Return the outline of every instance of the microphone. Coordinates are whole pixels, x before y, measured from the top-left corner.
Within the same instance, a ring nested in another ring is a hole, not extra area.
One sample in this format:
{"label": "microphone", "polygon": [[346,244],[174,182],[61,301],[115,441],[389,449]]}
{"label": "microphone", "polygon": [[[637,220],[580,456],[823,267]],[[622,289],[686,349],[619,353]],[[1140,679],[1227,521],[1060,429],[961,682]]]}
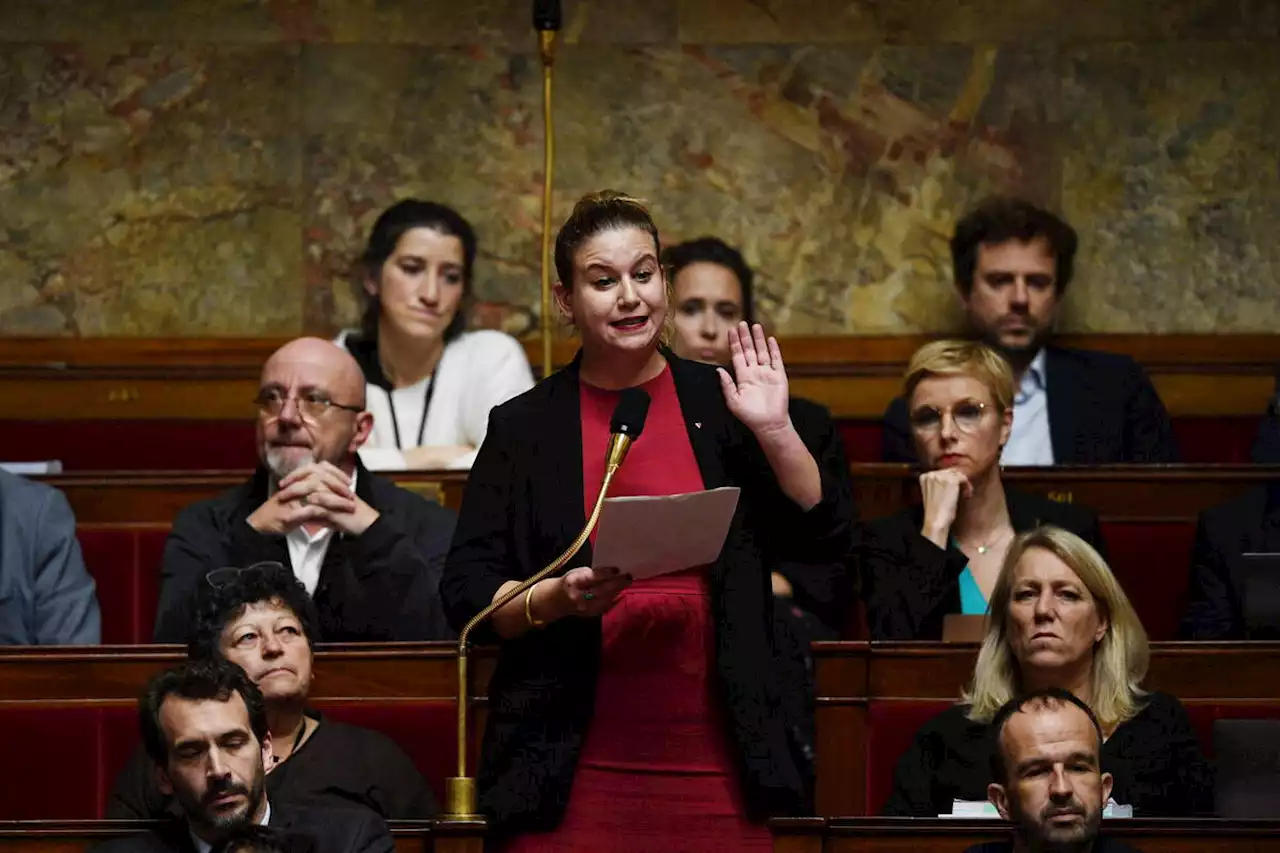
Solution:
{"label": "microphone", "polygon": [[541,32],[561,30],[561,5],[559,0],[534,0],[533,7],[533,25],[535,29]]}
{"label": "microphone", "polygon": [[457,695],[457,756],[458,776],[446,779],[446,804],[442,817],[454,820],[479,820],[475,778],[467,775],[467,726],[467,657],[470,633],[507,604],[525,593],[537,583],[557,572],[576,555],[587,541],[598,522],[612,479],[624,460],[633,442],[639,438],[643,430],[651,400],[650,395],[639,387],[622,390],[611,420],[610,435],[601,487],[592,511],[583,529],[566,550],[551,563],[494,600],[471,619],[459,634],[457,653],[458,690]]}
{"label": "microphone", "polygon": [[606,458],[606,477],[611,469],[615,471],[621,465],[632,443],[639,438],[644,426],[651,400],[650,395],[639,388],[629,388],[622,391],[611,421],[610,431],[611,435]]}

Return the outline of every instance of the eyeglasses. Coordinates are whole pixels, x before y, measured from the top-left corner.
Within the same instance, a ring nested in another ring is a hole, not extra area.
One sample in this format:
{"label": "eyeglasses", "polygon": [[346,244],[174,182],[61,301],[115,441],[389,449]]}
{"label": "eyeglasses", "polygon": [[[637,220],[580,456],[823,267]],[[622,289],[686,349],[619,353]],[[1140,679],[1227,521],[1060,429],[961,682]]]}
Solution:
{"label": "eyeglasses", "polygon": [[[316,421],[322,418],[332,407],[358,413],[364,411],[363,407],[337,403],[319,391],[307,391],[298,395],[296,402],[300,415],[307,420]],[[266,388],[260,391],[254,402],[262,413],[274,417],[278,416],[290,398],[285,392],[277,388]]]}
{"label": "eyeglasses", "polygon": [[246,573],[256,572],[265,573],[282,572],[286,570],[282,563],[274,561],[264,561],[245,567],[223,567],[209,571],[205,576],[206,582],[215,589],[220,589],[233,582]]}
{"label": "eyeglasses", "polygon": [[[971,433],[978,428],[988,407],[983,403],[970,401],[961,403],[951,409],[949,413],[956,430],[965,433]],[[940,431],[943,419],[944,411],[931,407],[923,407],[911,413],[910,422],[913,430],[922,434],[930,434]]]}

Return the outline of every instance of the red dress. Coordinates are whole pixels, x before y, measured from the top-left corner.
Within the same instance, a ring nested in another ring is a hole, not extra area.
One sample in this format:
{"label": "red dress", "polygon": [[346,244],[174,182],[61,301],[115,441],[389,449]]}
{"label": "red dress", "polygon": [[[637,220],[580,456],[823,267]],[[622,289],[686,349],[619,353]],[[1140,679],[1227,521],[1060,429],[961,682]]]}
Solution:
{"label": "red dress", "polygon": [[[705,566],[633,583],[603,618],[603,644],[593,717],[585,736],[565,817],[556,832],[519,836],[506,849],[520,853],[611,851],[642,853],[771,850],[768,829],[747,821],[714,682],[714,625]],[[680,494],[704,489],[669,368],[642,387],[652,395],[645,428],[612,482],[610,496]],[[589,513],[597,496],[617,393],[582,385],[581,392],[585,512]]]}

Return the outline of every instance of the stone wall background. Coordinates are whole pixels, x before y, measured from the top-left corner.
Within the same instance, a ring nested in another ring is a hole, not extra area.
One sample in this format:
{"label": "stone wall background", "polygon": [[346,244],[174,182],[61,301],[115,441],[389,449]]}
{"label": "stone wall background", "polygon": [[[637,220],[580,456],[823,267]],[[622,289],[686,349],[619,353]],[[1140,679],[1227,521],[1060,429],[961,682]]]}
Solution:
{"label": "stone wall background", "polygon": [[[557,219],[582,192],[613,186],[650,200],[668,241],[713,232],[740,246],[759,273],[759,304],[786,334],[906,334],[947,330],[957,322],[945,242],[959,213],[989,191],[1018,192],[1063,211],[1082,234],[1082,257],[1063,326],[1083,332],[1272,332],[1280,324],[1280,2],[1254,0],[567,0],[556,68]],[[357,314],[349,268],[374,217],[398,196],[419,195],[452,203],[473,221],[481,237],[476,295],[517,326],[522,305],[537,309],[539,196],[542,179],[540,69],[524,0],[7,0],[0,21],[0,334],[108,336],[282,335],[335,329]]]}

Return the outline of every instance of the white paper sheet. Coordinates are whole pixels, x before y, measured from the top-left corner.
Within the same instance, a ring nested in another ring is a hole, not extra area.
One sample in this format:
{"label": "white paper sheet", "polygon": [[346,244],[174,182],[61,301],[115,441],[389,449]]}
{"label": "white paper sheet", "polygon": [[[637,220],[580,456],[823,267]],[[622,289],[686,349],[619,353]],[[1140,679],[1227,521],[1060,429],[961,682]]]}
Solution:
{"label": "white paper sheet", "polygon": [[593,554],[593,567],[614,567],[638,580],[711,563],[719,556],[739,499],[740,489],[736,487],[723,487],[707,491],[659,497],[623,497],[606,499],[600,518]]}

